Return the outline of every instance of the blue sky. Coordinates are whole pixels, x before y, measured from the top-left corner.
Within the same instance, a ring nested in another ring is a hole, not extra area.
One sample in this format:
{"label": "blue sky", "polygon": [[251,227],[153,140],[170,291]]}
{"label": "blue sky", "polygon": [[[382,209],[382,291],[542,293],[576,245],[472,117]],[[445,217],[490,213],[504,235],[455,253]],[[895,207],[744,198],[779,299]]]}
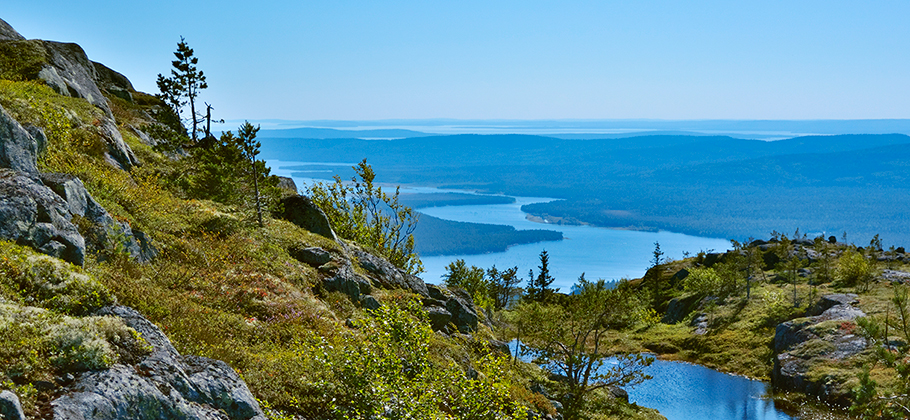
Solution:
{"label": "blue sky", "polygon": [[612,2],[608,1],[257,1],[86,1],[4,0],[0,16],[27,37],[80,43],[91,57],[127,75],[138,89],[155,92],[155,74],[168,72],[171,54],[182,34],[196,51],[210,86],[203,96],[224,119],[363,120],[398,118],[523,119],[819,119],[910,118],[910,2],[774,1],[753,2],[709,1]]}

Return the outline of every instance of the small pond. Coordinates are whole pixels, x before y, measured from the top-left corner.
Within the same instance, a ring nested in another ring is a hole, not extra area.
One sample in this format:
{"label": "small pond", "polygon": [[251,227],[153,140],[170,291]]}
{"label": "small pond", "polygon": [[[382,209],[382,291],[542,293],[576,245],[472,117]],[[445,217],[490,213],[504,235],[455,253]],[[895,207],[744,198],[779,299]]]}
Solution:
{"label": "small pond", "polygon": [[[653,378],[633,387],[623,388],[629,393],[629,401],[642,406],[656,409],[669,420],[784,420],[797,419],[775,407],[773,400],[766,396],[771,387],[765,382],[719,372],[702,366],[683,362],[661,360],[657,359],[644,371]],[[509,345],[513,352],[517,343],[514,339]],[[608,363],[604,368],[610,368]]]}

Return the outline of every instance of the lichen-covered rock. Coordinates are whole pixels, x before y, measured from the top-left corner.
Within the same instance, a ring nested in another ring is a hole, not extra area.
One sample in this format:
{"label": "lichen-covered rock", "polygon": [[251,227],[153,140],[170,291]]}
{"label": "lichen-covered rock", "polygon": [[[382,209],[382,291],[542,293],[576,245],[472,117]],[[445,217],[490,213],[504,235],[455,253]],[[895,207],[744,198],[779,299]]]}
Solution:
{"label": "lichen-covered rock", "polygon": [[83,265],[85,254],[85,244],[83,238],[71,221],[72,216],[65,201],[35,178],[31,177],[24,173],[7,169],[0,169],[0,237],[24,245],[29,246],[43,253],[59,258],[77,265]]}
{"label": "lichen-covered rock", "polygon": [[337,241],[338,239],[331,227],[328,219],[324,212],[308,197],[298,195],[294,195],[281,199],[281,203],[283,210],[280,217],[293,223],[298,226],[311,232],[328,238]]}
{"label": "lichen-covered rock", "polygon": [[232,419],[250,419],[263,414],[255,398],[244,383],[233,369],[222,361],[194,356],[183,356],[182,360],[184,369],[189,376],[190,382],[198,393],[198,398],[195,402],[206,404],[223,411]]}
{"label": "lichen-covered rock", "polygon": [[833,364],[841,363],[865,350],[867,346],[866,340],[854,333],[855,325],[853,321],[857,318],[866,315],[853,305],[857,303],[855,294],[833,294],[823,296],[815,306],[813,312],[822,311],[818,315],[797,319],[780,324],[776,329],[774,341],[775,356],[772,374],[772,382],[776,388],[795,390],[816,396],[826,402],[843,405],[848,404],[850,390],[845,388],[842,380],[818,372],[818,368]]}
{"label": "lichen-covered rock", "polygon": [[152,352],[134,366],[118,364],[109,369],[85,373],[63,391],[61,396],[51,403],[55,419],[244,419],[264,420],[263,413],[244,382],[229,366],[219,361],[200,357],[179,355],[165,335],[157,327],[131,308],[116,306],[101,309],[97,314],[119,316],[124,323],[137,331],[152,348]]}
{"label": "lichen-covered rock", "polygon": [[830,294],[820,297],[818,301],[807,313],[807,315],[812,316],[820,315],[832,307],[840,305],[852,306],[858,303],[856,294],[849,293],[851,294]]}
{"label": "lichen-covered rock", "polygon": [[279,181],[277,185],[279,188],[294,194],[298,194],[298,189],[293,179],[288,177],[279,176],[278,179]]}
{"label": "lichen-covered rock", "polygon": [[33,135],[8,114],[4,108],[0,107],[0,168],[7,168],[23,172],[34,175],[38,174],[37,165],[37,155],[39,147],[38,142]]}
{"label": "lichen-covered rock", "polygon": [[429,296],[426,284],[419,278],[395,266],[387,260],[359,249],[353,249],[352,252],[356,258],[361,268],[365,270],[375,282],[385,288],[392,289],[404,289],[425,297]]}
{"label": "lichen-covered rock", "polygon": [[82,217],[88,222],[82,232],[88,249],[95,252],[115,250],[119,249],[128,254],[134,259],[140,262],[148,262],[155,258],[157,251],[152,245],[148,237],[142,232],[134,232],[127,223],[117,221],[98,203],[90,195],[81,181],[74,175],[54,173],[46,173],[40,175],[42,182],[59,196],[65,200],[72,215]]}
{"label": "lichen-covered rock", "polygon": [[[11,420],[26,420],[25,416],[19,400],[16,394],[8,390],[0,391],[0,419]],[[0,29],[2,29],[2,21],[0,21]]]}

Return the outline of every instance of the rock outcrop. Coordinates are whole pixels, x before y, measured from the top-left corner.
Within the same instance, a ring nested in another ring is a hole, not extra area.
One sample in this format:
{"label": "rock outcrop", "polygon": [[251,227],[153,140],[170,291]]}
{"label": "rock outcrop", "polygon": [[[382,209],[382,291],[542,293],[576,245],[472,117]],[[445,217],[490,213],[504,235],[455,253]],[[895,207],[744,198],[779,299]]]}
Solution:
{"label": "rock outcrop", "polygon": [[387,260],[376,256],[360,249],[353,249],[352,252],[356,258],[361,268],[365,270],[372,279],[382,287],[388,289],[405,289],[424,297],[429,297],[429,293],[426,285],[423,280],[395,266]]}
{"label": "rock outcrop", "polygon": [[82,233],[88,250],[97,253],[103,258],[104,251],[122,250],[132,258],[140,262],[149,262],[157,255],[157,251],[144,233],[132,230],[129,224],[117,221],[99,204],[93,199],[79,179],[73,175],[52,173],[40,175],[41,179],[45,185],[66,201],[69,211],[72,215],[82,217],[86,222]]}
{"label": "rock outcrop", "polygon": [[134,365],[117,364],[106,370],[85,372],[62,391],[63,395],[51,402],[54,418],[59,420],[108,419],[261,419],[265,418],[258,404],[245,384],[233,370],[223,362],[195,356],[181,356],[160,329],[130,308],[117,306],[104,308],[97,314],[119,316],[126,325],[136,330],[152,348],[152,352]]}
{"label": "rock outcrop", "polygon": [[[423,302],[428,311],[433,329],[449,333],[455,332],[469,333],[477,329],[479,319],[471,295],[462,289],[456,288],[449,289],[433,285],[426,285],[429,295]],[[449,329],[449,324],[454,325],[456,331]]]}
{"label": "rock outcrop", "polygon": [[127,170],[137,163],[136,157],[123,139],[116,127],[110,105],[102,93],[99,83],[110,94],[130,99],[132,86],[126,77],[102,65],[90,61],[84,50],[78,44],[38,40],[25,40],[6,23],[0,20],[0,41],[3,45],[0,49],[0,57],[19,66],[12,71],[18,72],[17,77],[27,80],[41,80],[61,95],[84,99],[104,112],[106,117],[99,120],[99,131],[109,147],[106,156],[111,163]]}
{"label": "rock outcrop", "polygon": [[6,22],[0,18],[0,41],[12,41],[25,40],[25,38],[20,34],[11,26]]}
{"label": "rock outcrop", "polygon": [[[31,133],[8,114],[4,108],[0,107],[0,168],[7,168],[33,175],[37,175],[37,158],[39,147],[39,141]],[[36,131],[43,143],[43,133]]]}
{"label": "rock outcrop", "polygon": [[283,211],[279,216],[310,232],[321,235],[327,238],[338,241],[338,238],[330,226],[328,219],[324,212],[308,197],[299,195],[294,195],[281,199],[281,204]]}
{"label": "rock outcrop", "polygon": [[113,96],[118,97],[127,101],[132,102],[133,98],[132,94],[135,90],[128,78],[120,73],[115,71],[100,63],[96,62],[92,62],[95,72],[95,81],[98,87]]}
{"label": "rock outcrop", "polygon": [[25,173],[7,169],[0,169],[0,237],[31,247],[43,253],[59,258],[77,265],[82,265],[85,257],[85,241],[74,225],[66,202],[51,190],[42,184],[40,180],[29,176]]}
{"label": "rock outcrop", "polygon": [[277,187],[286,191],[292,194],[298,194],[298,189],[293,179],[288,177],[278,176],[279,183],[278,181]]}
{"label": "rock outcrop", "polygon": [[[434,331],[469,333],[477,330],[479,318],[472,297],[464,290],[455,288],[451,289],[427,284],[420,278],[395,266],[386,259],[368,252],[353,244],[338,240],[342,250],[329,251],[318,247],[291,247],[287,250],[293,258],[317,269],[321,287],[324,291],[344,293],[350,300],[368,309],[378,308],[380,304],[371,294],[375,287],[387,289],[403,289],[420,296],[424,307],[427,311]],[[296,199],[291,202],[307,203],[292,211],[290,220],[298,225],[323,226],[331,232],[324,214],[306,197],[295,196],[303,199]],[[306,208],[307,216],[293,217],[302,208]]]}
{"label": "rock outcrop", "polygon": [[853,320],[866,315],[856,307],[856,294],[836,294],[823,296],[810,312],[818,315],[797,319],[779,324],[776,330],[774,340],[775,357],[772,381],[776,388],[795,390],[816,396],[826,402],[844,405],[849,403],[850,390],[843,388],[844,378],[834,378],[823,368],[842,362],[866,349],[867,344],[864,338],[854,333],[856,326]]}

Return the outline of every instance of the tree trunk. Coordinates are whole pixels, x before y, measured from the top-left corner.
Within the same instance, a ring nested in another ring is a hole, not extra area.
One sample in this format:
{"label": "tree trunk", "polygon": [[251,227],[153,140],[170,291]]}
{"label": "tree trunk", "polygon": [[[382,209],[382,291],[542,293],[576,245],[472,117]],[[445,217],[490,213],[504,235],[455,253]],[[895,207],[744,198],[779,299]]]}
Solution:
{"label": "tree trunk", "polygon": [[262,218],[261,204],[259,191],[258,186],[258,174],[256,170],[255,163],[255,159],[253,159],[251,163],[252,163],[252,173],[254,184],[254,189],[256,204],[256,208],[258,224],[260,228],[264,227],[263,223]]}

